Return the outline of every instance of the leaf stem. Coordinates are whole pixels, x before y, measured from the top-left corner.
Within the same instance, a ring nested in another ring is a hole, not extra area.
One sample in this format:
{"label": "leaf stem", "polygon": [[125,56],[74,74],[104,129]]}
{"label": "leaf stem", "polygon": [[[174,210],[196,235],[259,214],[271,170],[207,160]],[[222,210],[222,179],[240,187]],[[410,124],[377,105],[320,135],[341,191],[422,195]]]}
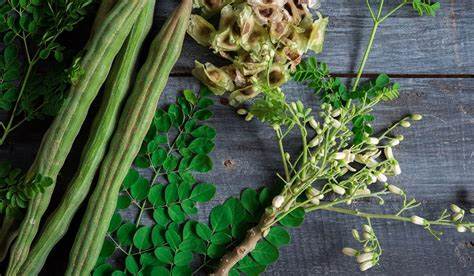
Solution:
{"label": "leaf stem", "polygon": [[[369,219],[384,219],[400,221],[405,222],[411,222],[411,218],[410,217],[406,217],[400,216],[393,214],[384,214],[368,213],[344,208],[328,206],[324,206],[318,209],[324,210],[356,216]],[[457,226],[452,223],[444,221],[428,221],[429,220],[426,221],[428,225],[436,225],[456,227]]]}
{"label": "leaf stem", "polygon": [[26,86],[31,75],[35,64],[33,61],[33,63],[29,63],[24,79],[23,79],[19,94],[16,101],[15,105],[12,111],[7,125],[5,126],[4,127],[4,131],[2,136],[0,139],[0,146],[3,145],[8,135],[12,130],[12,125],[21,99],[23,94],[26,89]]}

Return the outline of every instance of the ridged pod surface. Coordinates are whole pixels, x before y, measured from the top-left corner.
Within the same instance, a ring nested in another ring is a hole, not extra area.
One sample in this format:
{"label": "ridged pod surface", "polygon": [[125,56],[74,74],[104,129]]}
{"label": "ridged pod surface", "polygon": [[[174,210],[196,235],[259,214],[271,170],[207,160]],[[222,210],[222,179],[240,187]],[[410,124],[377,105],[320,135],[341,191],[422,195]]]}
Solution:
{"label": "ridged pod surface", "polygon": [[132,163],[153,120],[158,101],[165,87],[170,73],[180,54],[192,7],[192,0],[183,0],[179,6],[173,13],[152,43],[147,60],[138,74],[134,89],[125,106],[116,131],[114,135],[108,152],[101,167],[97,185],[90,199],[71,252],[66,275],[89,275],[96,262],[103,244],[110,221],[116,207],[117,200],[121,185]]}
{"label": "ridged pod surface", "polygon": [[110,139],[116,126],[120,112],[120,108],[129,88],[135,65],[143,43],[153,23],[153,19],[155,0],[149,0],[135,24],[125,44],[114,62],[111,72],[107,80],[101,105],[91,128],[91,133],[84,149],[78,170],[69,185],[59,205],[49,217],[41,233],[20,270],[20,275],[37,275],[41,270],[51,250],[66,232],[74,215],[87,195],[94,177],[105,154]]}
{"label": "ridged pod surface", "polygon": [[[60,170],[85,119],[91,103],[97,95],[109,72],[115,57],[121,48],[144,5],[146,0],[118,0],[116,4],[87,46],[87,50],[81,61],[81,67],[83,72],[72,86],[55,119],[43,138],[40,148],[34,161],[26,176],[26,181],[32,179],[38,174],[52,179],[54,184]],[[49,204],[55,185],[53,184],[46,188],[44,192],[36,194],[29,202],[25,216],[20,226],[19,234],[11,250],[9,263],[6,275],[10,276],[17,275],[20,268],[29,253],[30,246],[38,230],[41,218]]]}

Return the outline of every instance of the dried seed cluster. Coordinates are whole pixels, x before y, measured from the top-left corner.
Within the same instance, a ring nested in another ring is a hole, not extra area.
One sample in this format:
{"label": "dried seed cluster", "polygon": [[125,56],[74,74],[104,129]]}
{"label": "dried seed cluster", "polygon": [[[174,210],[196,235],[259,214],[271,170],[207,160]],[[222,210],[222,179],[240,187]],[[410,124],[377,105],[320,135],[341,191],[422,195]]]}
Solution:
{"label": "dried seed cluster", "polygon": [[[311,50],[317,53],[322,51],[326,27],[329,20],[317,13],[318,18],[314,20],[309,8],[314,8],[317,3],[311,3],[301,0],[253,0],[243,1],[201,0],[196,3],[196,7],[201,10],[201,15],[192,14],[188,32],[199,44],[208,47],[225,59],[229,60],[231,64],[221,67],[217,67],[210,63],[203,64],[197,61],[192,74],[209,87],[214,93],[220,95],[230,91],[230,104],[235,105],[256,96],[266,87],[278,87],[287,81],[289,72],[293,71],[301,61],[302,55]],[[218,29],[203,17],[210,17],[219,14]]]}

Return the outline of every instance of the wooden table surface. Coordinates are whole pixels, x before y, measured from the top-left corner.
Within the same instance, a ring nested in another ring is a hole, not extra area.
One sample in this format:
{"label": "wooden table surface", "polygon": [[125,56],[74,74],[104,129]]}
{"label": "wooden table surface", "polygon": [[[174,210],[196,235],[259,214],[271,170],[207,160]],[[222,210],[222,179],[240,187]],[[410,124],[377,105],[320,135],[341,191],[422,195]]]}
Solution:
{"label": "wooden table surface", "polygon": [[[366,72],[375,74],[385,72],[391,75],[401,84],[401,97],[396,101],[380,104],[376,109],[377,122],[375,126],[379,129],[404,115],[414,112],[423,114],[425,119],[409,129],[402,131],[406,138],[396,152],[403,174],[393,179],[394,183],[405,188],[408,193],[424,204],[420,211],[425,217],[435,217],[452,202],[468,209],[474,206],[474,0],[441,0],[442,8],[437,17],[419,17],[408,9],[401,11],[383,25],[377,37],[378,42],[369,60]],[[276,180],[275,173],[280,170],[279,156],[270,128],[256,121],[246,122],[227,106],[218,103],[214,108],[215,115],[211,122],[218,132],[216,149],[213,153],[214,169],[210,174],[197,178],[217,184],[218,194],[212,202],[201,206],[199,218],[205,220],[211,207],[230,196],[237,195],[243,188],[270,185]],[[380,265],[365,273],[371,275],[474,275],[474,237],[472,233],[462,234],[448,230],[439,242],[421,228],[408,223],[376,221],[374,226],[384,250]],[[339,253],[344,246],[358,246],[351,236],[351,229],[360,227],[364,220],[347,216],[319,212],[309,214],[302,227],[291,230],[292,243],[282,249],[280,259],[266,271],[267,275],[361,275],[354,260]],[[324,53],[317,58],[329,64],[334,72],[347,79],[353,77],[370,32],[370,19],[363,0],[322,0],[322,13],[331,17]],[[187,38],[182,56],[174,69],[160,105],[173,102],[177,91],[187,88],[198,89],[199,85],[190,75],[194,60],[218,62],[211,52]],[[33,158],[46,124],[33,123],[13,136],[14,143],[0,149],[0,159],[10,159],[17,165],[26,168]],[[59,275],[56,268],[61,267],[74,234],[70,234],[48,261],[48,272],[44,275]],[[284,89],[290,99],[302,98],[306,104],[318,108],[309,90],[288,82]],[[169,1],[158,1],[155,32],[175,5]],[[80,143],[74,147],[72,162],[68,161],[59,181],[71,175],[80,152]],[[384,208],[395,208],[397,202],[388,199]],[[86,134],[82,132],[80,141],[85,141]]]}

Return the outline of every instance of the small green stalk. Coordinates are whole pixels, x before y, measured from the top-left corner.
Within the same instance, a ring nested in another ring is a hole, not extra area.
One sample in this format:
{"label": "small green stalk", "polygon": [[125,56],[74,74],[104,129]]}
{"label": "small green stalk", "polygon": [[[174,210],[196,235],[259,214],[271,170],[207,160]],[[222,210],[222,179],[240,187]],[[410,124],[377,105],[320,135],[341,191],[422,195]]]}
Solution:
{"label": "small green stalk", "polygon": [[113,66],[107,82],[102,104],[93,124],[89,139],[83,151],[83,155],[80,166],[63,197],[62,201],[48,219],[43,231],[33,247],[21,269],[21,275],[37,275],[43,266],[51,250],[66,232],[73,217],[80,205],[86,197],[94,177],[105,154],[107,146],[119,116],[123,100],[126,96],[141,47],[152,25],[155,0],[149,0],[146,6],[137,21]]}
{"label": "small green stalk", "polygon": [[49,204],[54,188],[57,177],[68,155],[85,119],[92,102],[97,95],[109,72],[115,57],[122,47],[132,27],[145,3],[145,0],[120,0],[97,31],[87,47],[88,50],[82,60],[81,66],[84,70],[77,83],[72,86],[57,116],[43,138],[39,151],[33,164],[25,177],[25,181],[29,181],[39,175],[53,179],[53,184],[46,188],[44,192],[37,194],[30,200],[25,217],[21,225],[18,237],[11,251],[10,259],[6,275],[16,276],[29,253],[30,246],[38,230],[41,219]]}
{"label": "small green stalk", "polygon": [[192,0],[183,0],[179,6],[164,25],[150,47],[148,58],[138,74],[134,88],[126,103],[116,131],[113,136],[109,149],[100,169],[98,183],[90,199],[80,227],[70,254],[66,275],[89,275],[97,261],[112,216],[115,210],[120,187],[141,146],[143,140],[153,120],[158,101],[164,89],[170,73],[180,54],[192,8]]}
{"label": "small green stalk", "polygon": [[353,92],[357,90],[358,87],[367,62],[375,40],[376,34],[381,23],[383,23],[386,19],[392,15],[401,8],[407,4],[407,1],[404,1],[385,15],[386,16],[382,16],[383,9],[384,5],[384,0],[381,0],[379,4],[377,14],[375,14],[368,0],[366,0],[366,4],[370,12],[373,21],[373,25],[371,33],[368,44],[365,51],[363,58],[360,64],[355,82],[352,89]]}

